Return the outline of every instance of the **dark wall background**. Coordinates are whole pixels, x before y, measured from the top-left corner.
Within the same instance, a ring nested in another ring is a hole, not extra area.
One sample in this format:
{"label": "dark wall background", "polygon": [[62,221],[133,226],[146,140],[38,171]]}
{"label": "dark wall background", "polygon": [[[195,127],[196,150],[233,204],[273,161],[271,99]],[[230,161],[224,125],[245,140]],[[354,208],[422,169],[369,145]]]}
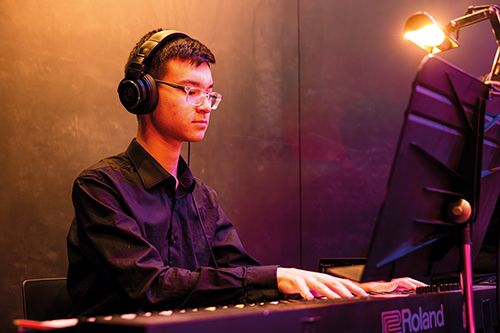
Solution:
{"label": "dark wall background", "polygon": [[[320,257],[365,255],[382,198],[414,74],[424,53],[401,37],[405,21],[413,12],[426,10],[443,23],[464,14],[468,5],[479,5],[483,2],[459,0],[366,1],[286,0],[205,1],[117,1],[28,1],[0,0],[0,111],[0,224],[0,326],[14,332],[11,320],[22,316],[21,283],[28,278],[65,276],[67,266],[65,238],[73,213],[70,196],[72,181],[80,171],[103,157],[123,151],[135,134],[137,120],[118,103],[116,87],[123,74],[123,65],[131,48],[144,33],[158,27],[181,30],[202,41],[216,53],[218,64],[212,68],[217,90],[224,94],[223,104],[213,114],[209,131],[204,141],[192,145],[191,164],[195,174],[218,191],[222,205],[238,230],[247,250],[263,262],[316,269]],[[496,47],[488,22],[464,29],[460,36],[461,48],[449,52],[442,57],[478,76],[489,71]]]}

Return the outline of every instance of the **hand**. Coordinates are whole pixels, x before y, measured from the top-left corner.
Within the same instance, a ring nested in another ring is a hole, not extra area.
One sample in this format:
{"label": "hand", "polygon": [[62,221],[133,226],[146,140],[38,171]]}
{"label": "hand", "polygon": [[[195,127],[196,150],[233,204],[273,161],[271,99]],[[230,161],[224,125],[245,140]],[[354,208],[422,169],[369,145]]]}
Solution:
{"label": "hand", "polygon": [[404,290],[414,290],[418,287],[426,286],[426,284],[414,279],[407,277],[403,278],[398,278],[394,279],[389,283],[396,283],[396,287],[392,290],[386,290],[387,283],[382,281],[377,282],[357,283],[361,288],[367,292],[371,292],[375,293],[380,292],[389,292],[395,290],[401,291]]}
{"label": "hand", "polygon": [[404,278],[399,278],[391,280],[394,281],[398,282],[398,286],[395,290],[414,290],[418,287],[423,287],[428,285],[420,281],[407,277]]}
{"label": "hand", "polygon": [[285,294],[300,294],[305,300],[313,300],[314,297],[323,296],[332,299],[344,297],[363,296],[368,296],[368,292],[389,292],[398,289],[414,289],[418,286],[424,286],[425,284],[410,278],[405,278],[395,279],[390,282],[379,282],[357,283],[350,280],[336,277],[326,274],[296,269],[290,268],[283,268],[279,267],[277,271],[278,290]]}
{"label": "hand", "polygon": [[305,300],[313,300],[314,297],[323,296],[331,299],[345,297],[353,297],[353,295],[364,296],[369,296],[362,287],[349,280],[336,277],[321,273],[314,272],[291,268],[283,268],[279,267],[277,271],[278,290],[285,294],[300,294]]}

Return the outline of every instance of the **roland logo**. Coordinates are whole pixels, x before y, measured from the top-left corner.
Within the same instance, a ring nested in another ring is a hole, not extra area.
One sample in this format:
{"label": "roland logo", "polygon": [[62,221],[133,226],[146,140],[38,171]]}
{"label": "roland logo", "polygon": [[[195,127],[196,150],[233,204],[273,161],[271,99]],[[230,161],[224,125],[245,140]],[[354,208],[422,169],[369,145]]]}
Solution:
{"label": "roland logo", "polygon": [[436,311],[423,311],[421,307],[419,307],[418,312],[412,313],[410,309],[406,309],[387,311],[381,313],[382,329],[382,333],[408,333],[423,332],[435,328],[444,327],[444,316],[443,305],[441,304],[440,309]]}

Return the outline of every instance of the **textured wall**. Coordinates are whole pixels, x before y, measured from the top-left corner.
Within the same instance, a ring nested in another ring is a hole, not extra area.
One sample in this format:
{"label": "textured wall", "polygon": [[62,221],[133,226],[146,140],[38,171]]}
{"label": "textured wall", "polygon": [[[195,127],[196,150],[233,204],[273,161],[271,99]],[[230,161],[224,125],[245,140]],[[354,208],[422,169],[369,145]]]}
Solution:
{"label": "textured wall", "polygon": [[[192,145],[191,163],[195,174],[218,191],[221,203],[237,228],[248,251],[264,262],[315,269],[320,257],[365,255],[382,198],[413,76],[423,53],[400,37],[406,18],[418,10],[428,11],[443,22],[462,15],[469,4],[483,4],[476,1],[366,1],[286,0],[204,1],[136,1],[25,1],[3,0],[0,4],[0,78],[1,82],[0,163],[0,248],[2,252],[0,284],[0,327],[10,327],[11,319],[22,316],[21,283],[26,278],[64,276],[67,268],[65,237],[73,213],[70,196],[72,181],[81,170],[103,157],[123,151],[135,134],[136,118],[125,112],[118,102],[116,87],[123,74],[123,64],[132,46],[147,31],[159,27],[181,30],[206,43],[217,56],[218,64],[213,67],[216,90],[224,94],[224,101],[212,116],[210,128],[204,141]],[[495,45],[488,23],[465,29],[460,37],[463,47],[442,56],[476,75],[488,72],[494,55]]]}

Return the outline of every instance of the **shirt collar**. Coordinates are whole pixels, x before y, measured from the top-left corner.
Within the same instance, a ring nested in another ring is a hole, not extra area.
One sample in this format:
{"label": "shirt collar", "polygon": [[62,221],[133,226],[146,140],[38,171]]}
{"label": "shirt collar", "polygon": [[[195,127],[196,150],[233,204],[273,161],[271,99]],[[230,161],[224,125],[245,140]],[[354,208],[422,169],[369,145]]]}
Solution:
{"label": "shirt collar", "polygon": [[[163,168],[134,138],[125,152],[127,154],[138,173],[145,189],[148,189],[161,182],[167,179],[173,179],[172,175]],[[187,190],[194,184],[194,178],[188,166],[181,155],[178,164],[178,180]]]}

